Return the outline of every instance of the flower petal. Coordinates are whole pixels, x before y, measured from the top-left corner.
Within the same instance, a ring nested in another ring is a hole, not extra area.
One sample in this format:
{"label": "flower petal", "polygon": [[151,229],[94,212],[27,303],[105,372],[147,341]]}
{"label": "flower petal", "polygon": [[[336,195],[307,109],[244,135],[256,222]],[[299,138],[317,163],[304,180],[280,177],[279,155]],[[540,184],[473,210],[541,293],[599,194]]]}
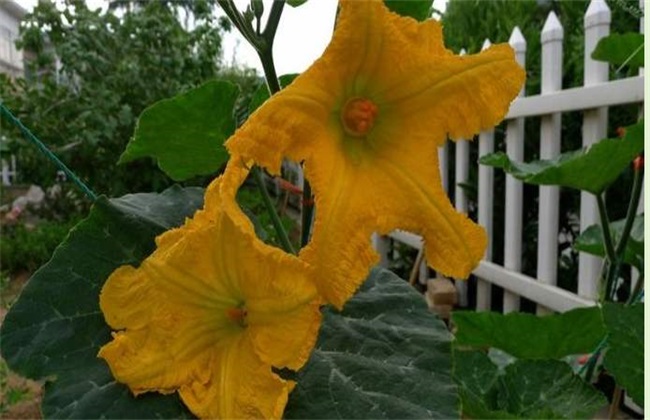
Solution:
{"label": "flower petal", "polygon": [[409,160],[404,160],[397,164],[392,160],[386,159],[378,163],[374,180],[381,182],[385,194],[389,194],[395,199],[385,203],[379,210],[383,216],[377,219],[379,231],[385,234],[397,228],[423,235],[427,262],[430,267],[444,275],[456,278],[466,278],[483,257],[487,243],[487,237],[483,228],[477,225],[464,215],[456,212],[442,187],[438,167],[437,153],[433,153],[427,161],[427,165],[422,165],[421,160],[414,157]]}
{"label": "flower petal", "polygon": [[[412,77],[399,79],[395,78],[392,84],[387,86],[379,95],[385,103],[381,104],[391,110],[385,114],[388,119],[387,124],[395,125],[399,129],[419,137],[427,137],[441,145],[448,136],[453,139],[469,138],[481,131],[493,127],[505,117],[511,102],[520,90],[525,78],[525,71],[515,62],[513,49],[508,44],[498,44],[476,55],[460,56],[449,56],[439,60],[434,57],[423,57],[412,70]],[[390,71],[389,66],[382,71]]]}
{"label": "flower petal", "polygon": [[294,384],[281,379],[271,371],[271,366],[262,362],[256,355],[251,344],[245,336],[239,336],[226,345],[214,349],[206,371],[211,373],[203,378],[182,386],[180,390],[181,397],[193,413],[202,418],[256,418],[280,418]]}
{"label": "flower petal", "polygon": [[[483,229],[454,210],[442,187],[438,167],[437,151],[414,138],[403,141],[387,132],[387,139],[379,138],[379,142],[395,142],[388,148],[381,148],[365,155],[364,159],[357,163],[350,163],[326,153],[321,155],[318,171],[306,171],[307,177],[311,179],[314,190],[320,192],[316,197],[317,216],[311,241],[300,255],[314,270],[313,276],[320,293],[330,302],[340,308],[364,280],[370,267],[379,259],[369,243],[372,232],[388,233],[395,229],[403,229],[424,235],[427,259],[430,266],[443,274],[459,278],[466,278],[483,256],[487,242]],[[326,172],[322,166],[330,167]]]}
{"label": "flower petal", "polygon": [[252,298],[247,301],[248,317],[248,329],[257,354],[265,362],[279,368],[287,367],[293,370],[298,370],[306,363],[316,342],[321,319],[320,301],[317,297],[316,288],[310,283],[307,291],[299,291],[295,289],[306,288],[300,278],[290,274],[284,279],[291,280],[300,280],[293,285],[285,289],[286,293],[272,293],[267,297]]}
{"label": "flower petal", "polygon": [[292,255],[285,253],[254,238],[253,228],[235,200],[236,193],[248,173],[245,162],[235,155],[231,158],[222,178],[221,186],[209,186],[207,211],[219,202],[229,215],[245,224],[251,238],[250,247],[257,251],[248,253],[248,262],[241,267],[243,276],[250,281],[240,282],[242,294],[246,296],[247,322],[258,355],[264,362],[280,368],[285,367],[296,370],[303,366],[315,344],[321,319],[320,308],[321,301],[313,281],[307,276],[310,272],[306,263]]}
{"label": "flower petal", "polygon": [[117,381],[127,384],[135,395],[154,390],[163,393],[171,393],[184,384],[202,376],[208,367],[210,349],[216,344],[210,331],[199,323],[179,327],[180,322],[170,319],[165,322],[158,320],[147,328],[127,330],[129,331],[113,333],[113,340],[101,348],[98,356],[107,361],[113,375]]}
{"label": "flower petal", "polygon": [[384,199],[381,193],[382,187],[366,176],[369,161],[362,161],[357,164],[339,158],[333,150],[321,154],[316,170],[310,166],[305,166],[305,174],[311,181],[313,190],[318,192],[315,197],[316,213],[311,240],[300,252],[300,257],[312,267],[312,276],[321,295],[328,301],[340,309],[366,277],[371,267],[378,262],[378,257],[370,245],[371,235],[377,229],[375,220],[380,216],[375,210],[375,203]]}

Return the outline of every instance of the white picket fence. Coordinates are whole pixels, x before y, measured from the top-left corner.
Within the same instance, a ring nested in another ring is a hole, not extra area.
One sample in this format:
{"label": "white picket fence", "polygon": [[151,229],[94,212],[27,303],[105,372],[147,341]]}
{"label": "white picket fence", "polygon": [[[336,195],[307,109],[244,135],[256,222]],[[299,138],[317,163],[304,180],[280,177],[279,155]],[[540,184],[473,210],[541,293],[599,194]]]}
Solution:
{"label": "white picket fence", "polygon": [[[598,292],[598,279],[602,260],[580,252],[577,294],[557,287],[559,222],[559,187],[539,186],[538,245],[536,279],[521,273],[523,201],[523,184],[507,174],[505,184],[505,232],[495,232],[492,223],[494,216],[494,168],[478,165],[478,223],[486,229],[489,239],[488,249],[482,261],[473,273],[477,279],[476,310],[490,310],[491,286],[495,285],[504,288],[503,312],[519,311],[520,297],[524,297],[537,303],[538,315],[553,311],[563,312],[577,307],[594,305]],[[584,49],[584,87],[562,90],[562,63],[564,30],[554,12],[550,12],[541,33],[542,55],[541,95],[526,96],[523,90],[511,106],[506,119],[506,152],[512,160],[523,161],[524,141],[524,120],[528,117],[541,117],[539,154],[542,159],[553,158],[561,152],[561,124],[562,112],[583,111],[582,135],[584,147],[606,137],[609,106],[644,102],[644,79],[642,70],[639,76],[608,82],[608,63],[591,60],[591,53],[600,39],[610,33],[611,12],[604,0],[592,0],[584,17],[585,42]],[[459,212],[468,213],[468,202],[465,192],[458,184],[468,181],[470,164],[470,147],[477,147],[462,139],[457,142],[450,142],[438,150],[444,187],[455,186],[455,207]],[[390,240],[397,240],[418,249],[422,247],[421,237],[402,231],[396,231],[385,237],[374,236],[373,241],[385,265],[389,258]],[[588,193],[582,193],[580,199],[580,231],[598,221],[596,199]],[[516,53],[517,61],[525,68],[526,54],[526,42],[519,28],[515,27],[509,41]],[[494,152],[494,130],[479,133],[478,142],[479,156]],[[491,263],[495,235],[504,235],[504,266]],[[448,156],[450,147],[455,147],[455,179],[447,179]],[[467,305],[467,282],[456,281],[461,305]],[[423,281],[427,278],[427,272],[425,264],[419,272]],[[485,40],[484,49],[490,45],[490,40]]]}
{"label": "white picket fence", "polygon": [[0,159],[0,179],[3,186],[7,186],[11,185],[15,182],[18,173],[17,168],[15,155],[11,154],[13,155],[8,156],[8,160],[4,159],[5,158]]}

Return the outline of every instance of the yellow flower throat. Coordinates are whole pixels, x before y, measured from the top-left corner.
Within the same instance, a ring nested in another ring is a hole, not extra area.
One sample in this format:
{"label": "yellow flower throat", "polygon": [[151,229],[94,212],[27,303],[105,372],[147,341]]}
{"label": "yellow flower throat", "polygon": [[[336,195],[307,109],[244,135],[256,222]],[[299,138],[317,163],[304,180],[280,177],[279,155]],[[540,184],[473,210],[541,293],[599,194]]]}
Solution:
{"label": "yellow flower throat", "polygon": [[341,113],[341,121],[346,132],[350,135],[356,137],[361,137],[365,136],[371,131],[378,113],[378,108],[375,103],[368,99],[359,97],[355,97],[348,100],[344,106]]}

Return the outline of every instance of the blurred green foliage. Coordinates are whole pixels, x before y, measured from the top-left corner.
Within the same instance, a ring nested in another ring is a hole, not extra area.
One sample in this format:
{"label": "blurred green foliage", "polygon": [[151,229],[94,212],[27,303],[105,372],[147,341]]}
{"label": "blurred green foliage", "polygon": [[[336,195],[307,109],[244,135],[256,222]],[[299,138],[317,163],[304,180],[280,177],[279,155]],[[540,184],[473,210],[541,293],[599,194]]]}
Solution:
{"label": "blurred green foliage", "polygon": [[[237,202],[251,220],[255,228],[257,236],[265,242],[279,248],[282,248],[281,242],[273,225],[271,217],[264,204],[260,189],[253,185],[251,180],[250,185],[246,184],[238,191],[236,196]],[[299,237],[300,233],[297,221],[289,216],[287,212],[287,207],[284,203],[286,193],[283,192],[275,198],[278,211],[283,227],[288,234],[293,246],[297,249],[299,248]]]}
{"label": "blurred green foliage", "polygon": [[61,243],[71,228],[80,220],[76,219],[71,219],[64,222],[42,220],[31,229],[21,222],[14,225],[3,224],[1,229],[2,241],[0,241],[0,260],[2,265],[1,270],[13,273],[24,270],[32,272],[49,260],[56,247]]}
{"label": "blurred green foliage", "polygon": [[[117,161],[133,132],[137,118],[146,107],[159,100],[173,96],[214,78],[224,78],[242,85],[245,99],[259,83],[255,70],[225,66],[221,59],[221,36],[230,26],[225,19],[216,17],[216,0],[178,1],[112,1],[106,10],[90,10],[83,0],[65,0],[63,8],[41,1],[22,23],[19,46],[30,53],[26,80],[0,79],[0,98],[15,114],[97,193],[112,196],[138,191],[160,191],[172,183],[156,166],[154,160],[141,160],[116,167]],[[18,132],[10,129],[7,121],[2,121],[3,134],[11,138],[13,151],[17,154],[23,183],[35,183],[45,187],[54,183],[56,168],[32,147],[24,142]],[[192,183],[204,183],[203,178]]]}
{"label": "blurred green foliage", "polygon": [[[563,88],[581,86],[583,82],[584,60],[584,16],[589,4],[589,0],[560,1],[556,0],[450,0],[442,19],[445,44],[457,53],[463,48],[470,54],[479,52],[486,37],[493,43],[508,42],[514,28],[519,27],[527,43],[526,66],[527,74],[526,89],[527,95],[539,94],[541,89],[541,32],[549,12],[554,11],[564,28],[563,79]],[[639,30],[639,21],[637,17],[610,0],[611,20],[611,33],[635,32]]]}

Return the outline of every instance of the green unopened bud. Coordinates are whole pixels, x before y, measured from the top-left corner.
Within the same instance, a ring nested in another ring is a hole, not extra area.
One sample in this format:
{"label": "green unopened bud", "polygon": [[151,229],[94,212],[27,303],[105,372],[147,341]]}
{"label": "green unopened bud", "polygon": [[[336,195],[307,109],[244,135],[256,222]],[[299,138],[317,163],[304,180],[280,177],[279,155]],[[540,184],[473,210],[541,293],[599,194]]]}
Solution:
{"label": "green unopened bud", "polygon": [[264,9],[263,0],[251,0],[250,7],[251,7],[254,14],[257,19],[261,19]]}

